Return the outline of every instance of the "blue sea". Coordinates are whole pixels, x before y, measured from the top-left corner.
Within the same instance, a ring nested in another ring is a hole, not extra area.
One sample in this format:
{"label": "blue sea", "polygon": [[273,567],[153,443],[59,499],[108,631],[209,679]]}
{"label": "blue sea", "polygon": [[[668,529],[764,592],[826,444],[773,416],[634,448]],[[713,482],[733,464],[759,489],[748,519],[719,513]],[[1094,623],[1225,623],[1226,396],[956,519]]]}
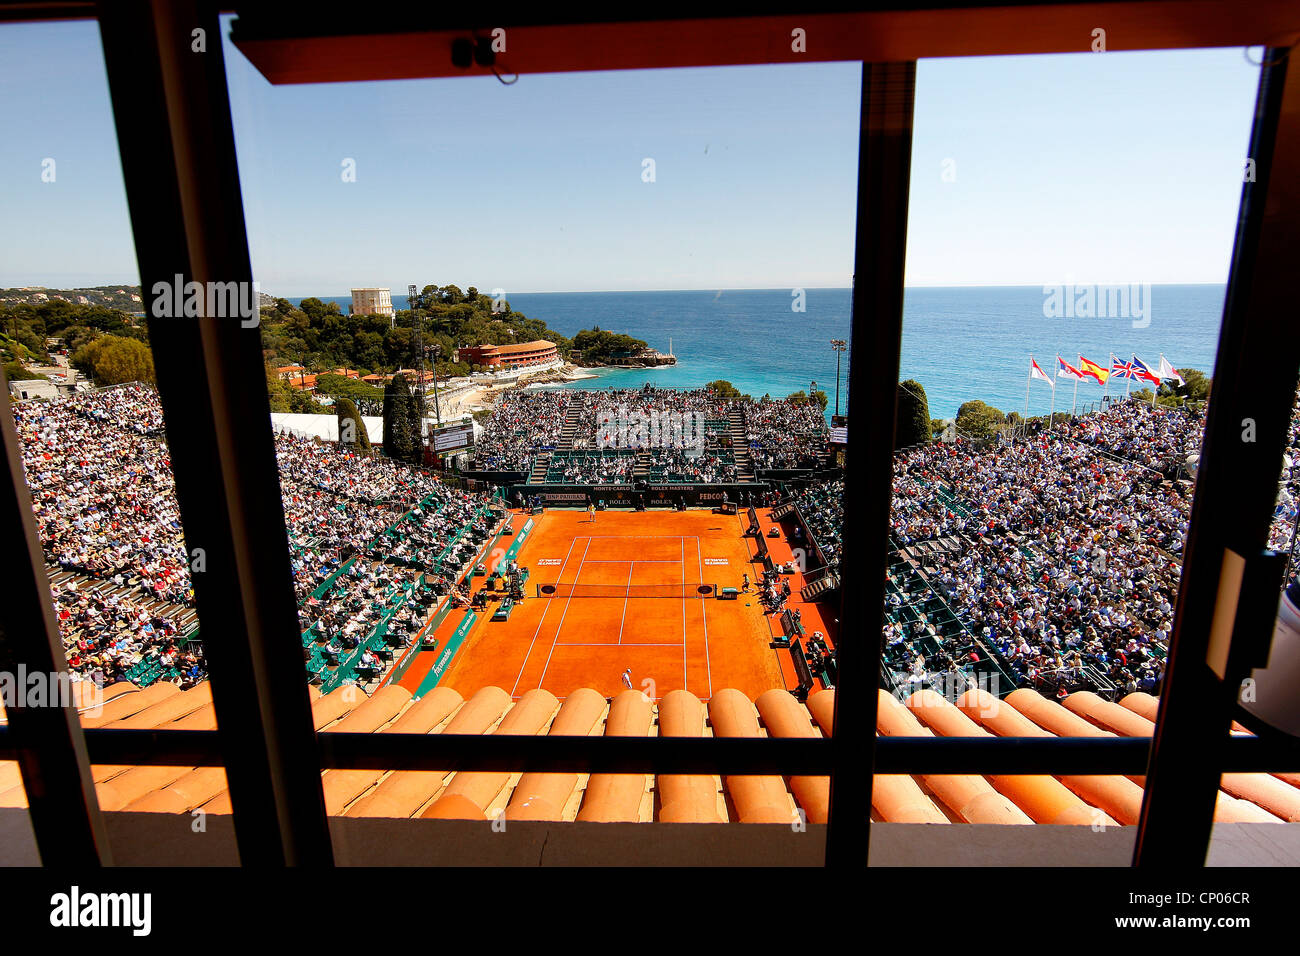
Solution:
{"label": "blue sea", "polygon": [[[963,402],[978,398],[1005,411],[1024,412],[1030,353],[1050,376],[1058,353],[1073,365],[1080,354],[1105,366],[1112,352],[1126,359],[1132,353],[1154,365],[1162,352],[1174,366],[1212,373],[1225,291],[1224,285],[1161,285],[1151,287],[1147,326],[1136,329],[1132,318],[1046,318],[1042,286],[937,288],[908,288],[905,295],[901,378],[918,380],[926,390],[932,418],[951,417]],[[727,379],[746,394],[782,397],[816,383],[835,405],[836,357],[829,341],[849,338],[850,289],[807,289],[804,312],[793,312],[790,290],[744,290],[514,294],[508,298],[511,307],[569,336],[593,327],[629,334],[666,353],[671,348],[679,364],[666,368],[609,370],[581,384],[587,387],[629,387],[648,382],[661,386],[695,387],[717,379]],[[1052,399],[1049,384],[1035,380],[1029,394],[1029,414],[1047,414]],[[848,357],[872,366],[874,356],[849,352],[840,371],[840,410],[847,412]],[[1078,384],[1078,405],[1099,400],[1103,387],[1089,380]],[[1075,382],[1058,383],[1057,411],[1070,408]],[[406,296],[394,296],[395,308],[406,308]],[[323,297],[349,307],[349,297]]]}

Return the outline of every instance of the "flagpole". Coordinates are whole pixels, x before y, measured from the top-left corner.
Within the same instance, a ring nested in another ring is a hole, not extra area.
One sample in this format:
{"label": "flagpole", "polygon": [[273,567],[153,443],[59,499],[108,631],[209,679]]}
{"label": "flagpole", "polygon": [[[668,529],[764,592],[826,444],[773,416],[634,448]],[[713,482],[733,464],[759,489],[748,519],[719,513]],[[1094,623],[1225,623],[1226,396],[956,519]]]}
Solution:
{"label": "flagpole", "polygon": [[1031,367],[1028,373],[1027,378],[1025,408],[1025,412],[1022,418],[1022,425],[1027,431],[1027,421],[1029,402],[1030,388],[1032,381],[1034,356],[1031,352]]}
{"label": "flagpole", "polygon": [[1104,399],[1108,399],[1109,384],[1109,380],[1113,375],[1114,359],[1116,358],[1112,352],[1110,355],[1110,367],[1108,371],[1106,380],[1104,384]]}
{"label": "flagpole", "polygon": [[1075,382],[1072,401],[1071,416],[1073,418],[1075,413],[1075,409],[1077,402],[1077,394],[1079,379],[1075,377]]}
{"label": "flagpole", "polygon": [[[1049,415],[1049,434],[1054,426],[1055,387],[1058,380],[1054,377],[1052,384],[1052,392],[1051,411]],[[1058,355],[1058,370],[1059,368],[1059,353]]]}
{"label": "flagpole", "polygon": [[1132,376],[1131,369],[1125,374],[1126,382],[1125,399],[1129,399],[1129,393],[1131,386]]}

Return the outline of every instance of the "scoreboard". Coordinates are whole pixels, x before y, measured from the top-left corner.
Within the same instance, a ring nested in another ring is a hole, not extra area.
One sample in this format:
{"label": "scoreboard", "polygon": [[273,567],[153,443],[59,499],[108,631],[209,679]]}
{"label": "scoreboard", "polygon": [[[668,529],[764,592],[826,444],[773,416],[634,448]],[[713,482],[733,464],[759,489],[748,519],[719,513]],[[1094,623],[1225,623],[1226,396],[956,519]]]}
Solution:
{"label": "scoreboard", "polygon": [[832,416],[830,431],[830,443],[834,445],[847,445],[847,416],[838,416]]}
{"label": "scoreboard", "polygon": [[433,429],[431,435],[431,447],[434,453],[453,451],[464,449],[473,445],[474,439],[473,420],[469,419],[462,422]]}

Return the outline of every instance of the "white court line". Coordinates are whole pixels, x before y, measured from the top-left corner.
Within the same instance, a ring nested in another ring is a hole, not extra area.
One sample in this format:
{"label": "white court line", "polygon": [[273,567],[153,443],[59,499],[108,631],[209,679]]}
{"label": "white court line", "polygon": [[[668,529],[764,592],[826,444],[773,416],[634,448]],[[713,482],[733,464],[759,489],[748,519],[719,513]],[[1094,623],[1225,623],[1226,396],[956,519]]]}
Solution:
{"label": "white court line", "polygon": [[[635,563],[678,563],[668,559],[635,559]],[[612,559],[591,559],[589,563],[627,563],[627,559],[618,560]]]}
{"label": "white court line", "polygon": [[606,642],[558,642],[558,646],[572,647],[577,646],[608,647],[620,646],[625,647],[670,647],[671,643],[659,643],[655,642],[641,643],[640,642],[623,645],[610,645]]}
{"label": "white court line", "polygon": [[621,620],[619,635],[616,644],[621,646],[621,636],[624,628],[628,603],[630,596],[630,589],[632,581],[634,566],[637,561],[634,560],[629,562],[629,577],[627,585],[628,590],[625,596],[625,603]]}
{"label": "white court line", "polygon": [[[548,670],[558,638],[563,626],[564,620],[567,615],[567,610],[573,598],[572,589],[570,595],[566,602],[565,608],[560,621],[552,638],[552,646],[548,655],[546,663],[538,685],[539,690],[541,688],[546,674]],[[575,588],[580,578],[582,567],[585,560],[586,554],[590,547],[591,540],[589,538],[587,547],[584,551],[583,559],[580,560],[578,571],[573,584]]]}
{"label": "white court line", "polygon": [[682,578],[682,617],[683,629],[682,640],[683,662],[683,689],[688,690],[688,666],[686,640],[686,614],[687,606],[685,592],[685,575],[684,537],[678,539],[682,549],[680,559]]}
{"label": "white court line", "polygon": [[[705,647],[706,657],[706,668],[708,673],[709,691],[709,698],[712,699],[712,689],[711,666],[709,656],[709,648],[707,630],[707,609],[703,602],[701,605],[704,628]],[[703,573],[702,552],[700,545],[698,536],[696,536],[697,548],[697,555],[699,563],[701,582],[703,582]]]}
{"label": "white court line", "polygon": [[[550,602],[548,602],[535,631],[533,638],[523,661],[515,683],[512,688],[511,695],[513,697],[528,661],[547,614],[549,613]],[[571,542],[569,552],[567,553],[556,580],[559,581],[562,576],[565,567],[578,538],[576,536]]]}

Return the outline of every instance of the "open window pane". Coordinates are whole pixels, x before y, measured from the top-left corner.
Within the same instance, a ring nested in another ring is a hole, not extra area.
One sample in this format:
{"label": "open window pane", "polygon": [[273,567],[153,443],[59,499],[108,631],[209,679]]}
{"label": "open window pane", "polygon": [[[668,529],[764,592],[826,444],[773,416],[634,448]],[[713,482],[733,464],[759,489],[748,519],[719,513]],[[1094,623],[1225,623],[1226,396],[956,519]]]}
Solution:
{"label": "open window pane", "polygon": [[[86,729],[217,729],[193,590],[193,564],[180,518],[126,203],[99,32],[94,21],[0,25],[0,84],[8,93],[0,109],[6,128],[26,130],[27,149],[5,151],[5,207],[27,228],[7,231],[1,262],[0,321],[6,373],[27,483],[65,653],[70,694]],[[92,765],[92,771],[117,862],[159,863],[157,835],[142,824],[144,812],[170,812],[184,848],[171,862],[232,861],[234,846],[230,828],[200,828],[195,813],[227,788],[223,768]],[[21,785],[0,773],[0,802],[10,807],[24,800]]]}
{"label": "open window pane", "polygon": [[[490,78],[271,87],[230,43],[227,68],[254,271],[267,300],[261,328],[299,596],[306,674],[328,700],[355,695],[317,729],[366,732],[818,736],[814,697],[835,685],[841,537],[836,452],[848,406],[848,347],[861,66],[848,64],[526,77],[508,86]],[[741,795],[726,777],[461,774],[327,771],[322,779],[331,816],[628,821],[826,820],[826,783],[764,778],[771,804]],[[790,136],[791,113],[819,134]],[[322,118],[343,137],[316,137]],[[375,227],[367,243],[339,239]],[[355,656],[379,659],[362,673]]]}
{"label": "open window pane", "polygon": [[[979,736],[1150,736],[1170,638],[1222,312],[1259,70],[1237,51],[1210,50],[929,61],[919,63],[899,424],[881,681],[896,700],[882,703],[882,732]],[[1136,823],[1141,778],[986,778],[973,780],[1035,822],[1112,823]],[[974,810],[954,806],[953,778],[941,778],[942,792],[921,780],[923,792],[966,820]],[[1223,819],[1255,819],[1225,793]]]}

